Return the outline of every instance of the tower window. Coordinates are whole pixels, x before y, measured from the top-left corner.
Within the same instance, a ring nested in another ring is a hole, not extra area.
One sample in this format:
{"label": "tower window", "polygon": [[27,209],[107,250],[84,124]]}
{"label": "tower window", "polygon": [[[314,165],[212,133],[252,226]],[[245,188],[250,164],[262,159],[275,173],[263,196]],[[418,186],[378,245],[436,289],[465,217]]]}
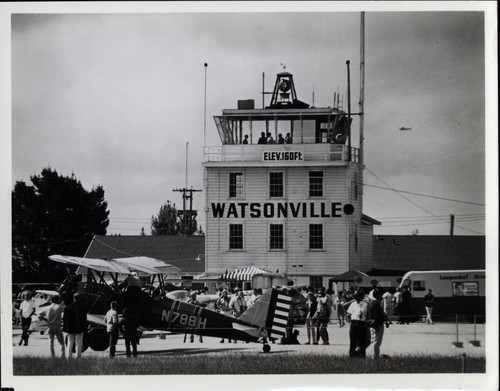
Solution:
{"label": "tower window", "polygon": [[239,172],[235,173],[229,173],[229,197],[232,198],[243,198],[243,173]]}
{"label": "tower window", "polygon": [[269,236],[270,250],[283,250],[284,246],[284,235],[283,224],[270,224]]}
{"label": "tower window", "polygon": [[271,172],[269,175],[269,194],[270,198],[282,198],[284,194],[284,185],[283,172]]}
{"label": "tower window", "polygon": [[310,224],[309,227],[309,249],[312,250],[322,250],[323,248],[323,225],[321,224]]}
{"label": "tower window", "polygon": [[243,248],[243,225],[241,224],[230,224],[229,227],[229,249],[232,250],[242,250]]}
{"label": "tower window", "polygon": [[310,171],[309,174],[309,197],[323,197],[323,171]]}

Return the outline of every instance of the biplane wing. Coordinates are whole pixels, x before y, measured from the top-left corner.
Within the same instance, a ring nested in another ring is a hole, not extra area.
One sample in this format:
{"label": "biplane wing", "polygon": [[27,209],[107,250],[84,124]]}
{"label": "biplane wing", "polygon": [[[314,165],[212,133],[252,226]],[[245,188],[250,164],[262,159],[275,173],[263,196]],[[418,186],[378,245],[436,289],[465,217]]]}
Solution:
{"label": "biplane wing", "polygon": [[103,272],[117,273],[124,274],[130,274],[131,271],[124,265],[118,262],[112,260],[108,261],[108,260],[89,258],[85,258],[70,256],[54,255],[50,255],[48,258],[54,261],[66,264],[83,267],[93,270]]}
{"label": "biplane wing", "polygon": [[160,273],[167,274],[172,274],[181,272],[181,269],[153,258],[141,256],[141,257],[114,258],[113,257],[113,261],[115,261],[137,271],[146,273],[147,274],[156,274]]}
{"label": "biplane wing", "polygon": [[114,258],[109,260],[90,258],[85,258],[70,256],[52,255],[48,258],[57,262],[83,267],[100,272],[106,272],[124,274],[129,274],[134,271],[146,274],[162,274],[177,273],[181,271],[180,269],[172,265],[160,261],[153,258],[145,257]]}

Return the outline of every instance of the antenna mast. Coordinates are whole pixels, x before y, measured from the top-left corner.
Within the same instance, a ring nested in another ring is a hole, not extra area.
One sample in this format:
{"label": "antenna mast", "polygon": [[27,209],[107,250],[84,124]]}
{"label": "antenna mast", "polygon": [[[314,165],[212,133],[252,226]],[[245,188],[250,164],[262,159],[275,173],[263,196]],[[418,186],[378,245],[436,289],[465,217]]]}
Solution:
{"label": "antenna mast", "polygon": [[365,13],[361,11],[360,41],[360,83],[359,118],[360,123],[359,126],[360,139],[359,144],[359,162],[362,168],[364,160],[364,99],[365,77],[365,42],[364,38],[365,34]]}
{"label": "antenna mast", "polygon": [[204,145],[203,145],[205,148],[206,144],[206,103],[207,83],[207,70],[208,64],[206,63],[204,63],[205,76],[204,81]]}

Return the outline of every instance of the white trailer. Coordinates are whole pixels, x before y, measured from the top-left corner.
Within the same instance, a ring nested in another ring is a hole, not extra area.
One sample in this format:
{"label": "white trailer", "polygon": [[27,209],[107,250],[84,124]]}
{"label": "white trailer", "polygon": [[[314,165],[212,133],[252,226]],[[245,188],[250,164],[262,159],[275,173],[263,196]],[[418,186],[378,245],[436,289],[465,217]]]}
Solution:
{"label": "white trailer", "polygon": [[405,274],[400,285],[400,288],[408,287],[412,294],[412,310],[416,316],[425,315],[424,297],[430,288],[435,297],[434,304],[433,316],[436,320],[455,317],[456,314],[466,317],[469,321],[473,321],[475,315],[478,322],[484,321],[485,317],[485,270],[440,270],[436,271],[411,271]]}

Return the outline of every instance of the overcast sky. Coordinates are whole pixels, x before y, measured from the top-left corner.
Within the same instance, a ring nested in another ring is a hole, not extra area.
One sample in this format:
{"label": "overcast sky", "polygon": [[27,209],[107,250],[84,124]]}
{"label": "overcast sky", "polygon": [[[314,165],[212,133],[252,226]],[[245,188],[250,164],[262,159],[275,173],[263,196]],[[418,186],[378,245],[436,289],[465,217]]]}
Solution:
{"label": "overcast sky", "polygon": [[[221,145],[213,119],[223,108],[236,108],[237,99],[255,99],[257,107],[261,107],[262,72],[266,73],[266,90],[271,90],[283,62],[294,77],[299,100],[311,103],[313,87],[316,107],[333,105],[333,92],[339,90],[347,101],[346,59],[351,61],[352,111],[358,112],[360,48],[360,12],[198,13],[88,14],[16,14],[12,18],[12,187],[17,180],[27,181],[48,166],[66,176],[73,172],[87,190],[102,184],[110,210],[108,234],[139,235],[142,226],[150,234],[150,219],[168,199],[182,207],[181,194],[172,191],[185,185],[186,145],[189,141],[188,187],[203,189],[204,63],[208,63],[207,76],[207,145]],[[451,213],[455,214],[455,235],[485,234],[485,55],[484,16],[482,12],[366,12],[365,159],[364,213],[382,222],[375,234],[449,234]],[[194,206],[201,214],[198,221],[204,226],[204,193],[195,193]],[[359,146],[359,123],[356,118],[353,124],[353,146]],[[433,196],[426,197],[392,191],[387,188]]]}

